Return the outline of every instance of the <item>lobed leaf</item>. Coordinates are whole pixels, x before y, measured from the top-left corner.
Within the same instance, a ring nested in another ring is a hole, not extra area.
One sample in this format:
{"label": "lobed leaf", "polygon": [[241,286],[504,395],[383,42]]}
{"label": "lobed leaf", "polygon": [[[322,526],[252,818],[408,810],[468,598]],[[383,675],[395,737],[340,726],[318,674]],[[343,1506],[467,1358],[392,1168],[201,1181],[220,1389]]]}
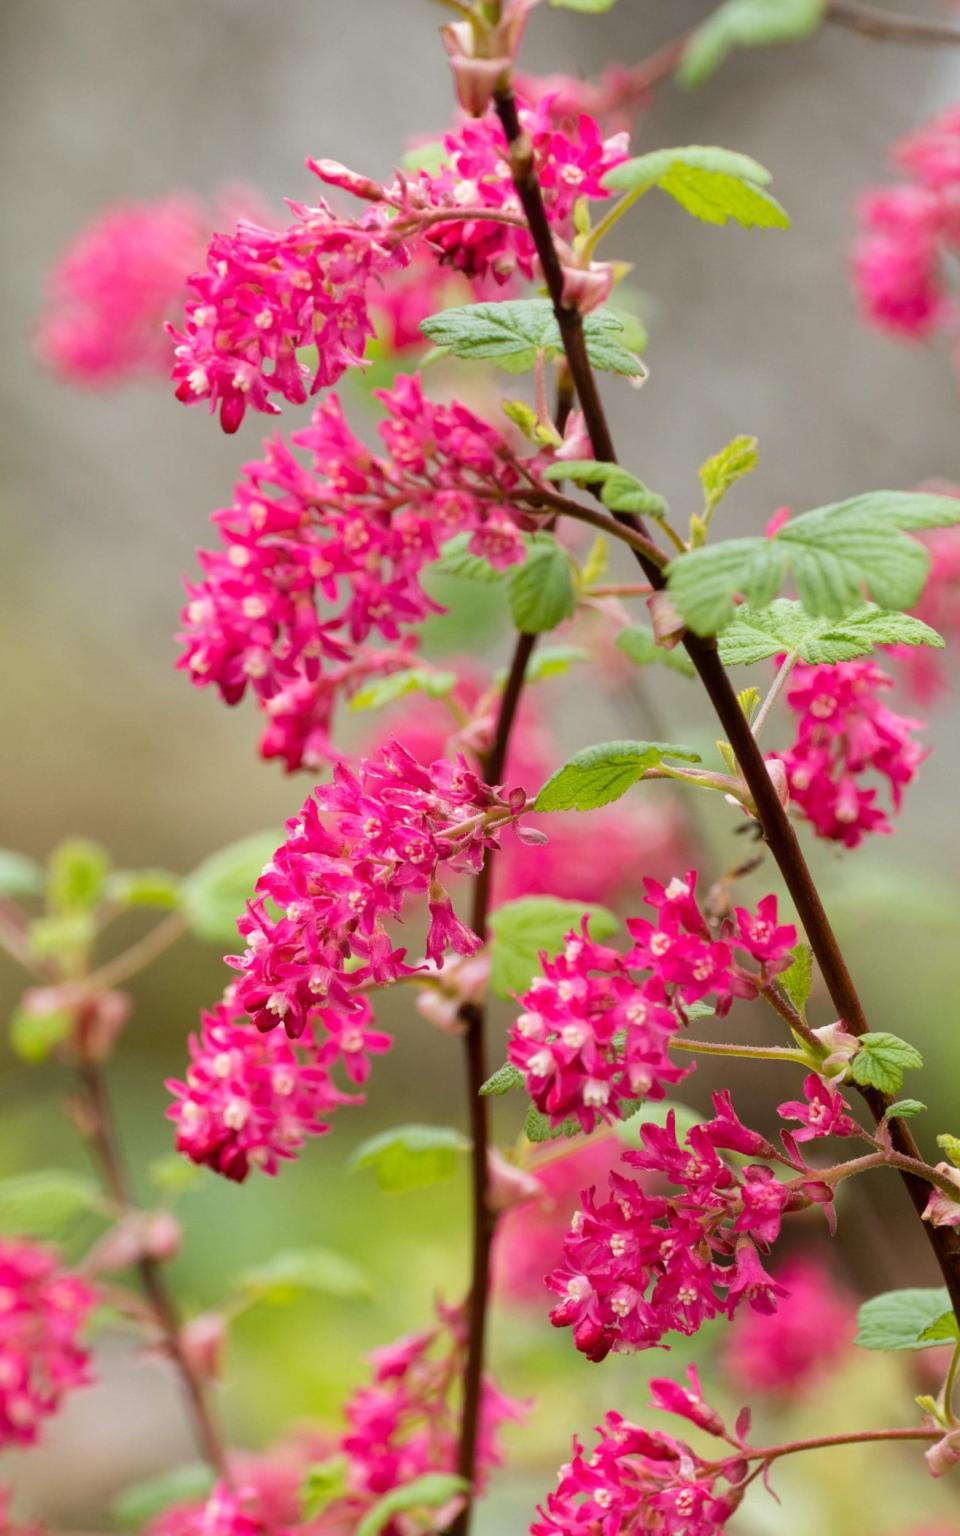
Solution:
{"label": "lobed leaf", "polygon": [[860,1048],[850,1063],[850,1076],[858,1085],[877,1089],[883,1093],[894,1094],[902,1088],[904,1070],[922,1067],[923,1061],[919,1051],[910,1043],[889,1032],[868,1032],[860,1037]]}
{"label": "lobed leaf", "polygon": [[551,630],[574,613],[576,602],[576,590],[569,558],[562,546],[550,534],[536,534],[531,542],[526,560],[510,569],[507,580],[507,596],[515,627],[523,633],[534,634]]}
{"label": "lobed leaf", "polygon": [[766,168],[749,156],[715,146],[692,145],[650,152],[614,167],[602,180],[605,188],[639,195],[653,187],[659,187],[699,220],[721,226],[732,220],[742,227],[788,228],[791,222],[785,211],[765,188],[771,177]]}
{"label": "lobed leaf", "polygon": [[[544,299],[522,299],[451,307],[425,319],[420,327],[437,348],[463,359],[495,362],[513,373],[531,370],[539,352],[548,357],[561,357],[565,351],[551,301]],[[624,321],[603,307],[584,317],[583,326],[588,355],[594,367],[632,377],[646,377],[646,367],[623,342]]]}
{"label": "lobed leaf", "polygon": [[767,609],[755,610],[746,605],[740,606],[719,639],[720,656],[726,665],[748,665],[784,652],[796,654],[805,662],[816,664],[833,664],[868,654],[877,646],[899,644],[944,648],[943,638],[927,624],[909,614],[881,609],[872,604],[864,605],[842,619],[815,617],[806,612],[800,602],[777,598]]}
{"label": "lobed leaf", "polygon": [[951,1331],[945,1336],[957,1338],[957,1325],[951,1309],[947,1289],[910,1288],[887,1292],[872,1298],[861,1305],[858,1314],[858,1330],[855,1343],[866,1349],[885,1351],[918,1350],[943,1341],[941,1337],[926,1338],[927,1330],[945,1325],[947,1317],[953,1319]]}
{"label": "lobed leaf", "polygon": [[711,457],[700,467],[699,476],[703,490],[706,517],[711,517],[717,506],[735,483],[755,469],[758,462],[758,441],[756,437],[743,435],[735,438],[716,454]]}
{"label": "lobed leaf", "polygon": [[591,810],[619,799],[635,783],[667,757],[689,762],[700,762],[700,756],[688,748],[671,744],[625,740],[601,743],[584,749],[569,759],[567,763],[549,778],[538,793],[533,809],[542,811]]}

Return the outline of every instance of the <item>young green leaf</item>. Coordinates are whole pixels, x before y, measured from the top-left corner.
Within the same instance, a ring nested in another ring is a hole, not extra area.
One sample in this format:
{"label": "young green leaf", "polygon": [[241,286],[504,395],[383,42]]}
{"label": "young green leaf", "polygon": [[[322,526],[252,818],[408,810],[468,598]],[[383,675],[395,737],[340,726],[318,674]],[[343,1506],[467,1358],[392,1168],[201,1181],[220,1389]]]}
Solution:
{"label": "young green leaf", "polygon": [[384,1494],[356,1526],[355,1536],[378,1536],[393,1520],[395,1515],[422,1509],[435,1509],[448,1503],[468,1488],[467,1480],[453,1473],[425,1473],[411,1482]]}
{"label": "young green leaf", "polygon": [[[865,1349],[884,1351],[917,1350],[925,1348],[941,1340],[924,1338],[926,1331],[934,1325],[939,1325],[948,1313],[952,1317],[949,1295],[945,1288],[935,1289],[910,1288],[883,1293],[862,1304],[858,1313],[858,1333],[854,1343]],[[956,1319],[951,1336],[956,1336]]]}
{"label": "young green leaf", "polygon": [[885,1093],[894,1094],[902,1088],[904,1070],[922,1067],[922,1057],[914,1046],[897,1036],[887,1032],[868,1032],[860,1037],[860,1048],[850,1064],[850,1073],[854,1082],[861,1086],[875,1088]]}
{"label": "young green leaf", "polygon": [[35,1064],[48,1059],[56,1047],[71,1036],[73,1025],[73,1015],[70,1010],[56,1007],[44,1012],[19,1007],[12,1016],[10,1026],[10,1042],[13,1052],[24,1062]]}
{"label": "young green leaf", "polygon": [[679,82],[686,87],[699,87],[711,77],[733,49],[757,47],[803,40],[813,35],[822,23],[827,7],[827,0],[724,0],[692,35],[685,48],[677,76]]}
{"label": "young green leaf", "polygon": [[770,606],[788,573],[793,575],[802,608],[810,615],[839,619],[863,608],[865,591],[882,609],[903,610],[916,605],[931,562],[928,550],[908,534],[926,528],[952,525],[960,521],[960,505],[953,497],[880,491],[814,510],[789,521],[772,538],[752,537],[735,539],[692,550],[673,561],[668,571],[671,596],[689,627],[701,635],[718,634],[734,617],[738,593],[756,610]]}
{"label": "young green leaf", "polygon": [[654,151],[616,166],[602,178],[606,189],[639,195],[653,187],[660,188],[700,221],[722,226],[732,219],[742,227],[789,228],[790,220],[784,209],[765,189],[772,177],[765,167],[746,155],[714,146],[693,145]]}
{"label": "young green leaf", "polygon": [[651,629],[639,624],[621,630],[615,641],[616,647],[636,665],[643,666],[658,663],[689,678],[696,677],[695,669],[686,652],[678,647],[670,648],[658,645]]}
{"label": "young green leaf", "polygon": [[568,1138],[581,1133],[581,1127],[579,1121],[573,1117],[556,1126],[552,1125],[551,1121],[531,1104],[528,1111],[524,1129],[524,1134],[529,1141],[538,1144],[555,1139]]}
{"label": "young green leaf", "polygon": [[589,747],[577,753],[543,785],[534,804],[534,809],[544,811],[591,810],[618,799],[650,770],[668,758],[694,763],[700,761],[699,755],[686,747],[669,744],[626,740],[606,742]]}
{"label": "young green leaf", "polygon": [[181,891],[182,902],[192,931],[199,938],[210,941],[226,941],[236,938],[236,920],[253,894],[256,882],[282,841],[282,833],[270,831],[252,834],[220,850],[208,858],[183,880]]}
{"label": "young green leaf", "polygon": [[488,1078],[480,1088],[480,1095],[499,1097],[524,1086],[524,1078],[517,1068],[510,1062],[506,1062]]}
{"label": "young green leaf", "polygon": [[[565,675],[572,665],[590,660],[590,652],[581,646],[557,646],[540,648],[532,655],[525,671],[524,680],[527,685]],[[504,669],[497,673],[497,683],[505,684],[508,672]]]}
{"label": "young green leaf", "polygon": [[11,850],[0,849],[0,895],[17,898],[42,894],[45,887],[45,875],[41,866],[35,861]]}
{"label": "young green leaf", "polygon": [[569,558],[566,552],[550,534],[536,534],[532,540],[526,560],[510,569],[507,584],[507,596],[515,626],[523,633],[534,634],[551,630],[573,614],[576,604],[576,590]]}
{"label": "young green leaf", "polygon": [[667,511],[667,501],[644,485],[638,478],[618,465],[596,460],[557,461],[544,471],[544,479],[552,481],[570,480],[578,484],[601,487],[601,500],[611,511],[663,518]]}
{"label": "young green leaf", "polygon": [[908,1098],[904,1098],[892,1104],[885,1113],[884,1120],[888,1121],[895,1118],[911,1118],[926,1110],[927,1106],[919,1100]]}
{"label": "young green leaf", "polygon": [[316,1520],[328,1505],[349,1491],[347,1476],[348,1463],[344,1455],[336,1455],[309,1466],[300,1487],[300,1494],[303,1516],[309,1522]]}
{"label": "young green leaf", "polygon": [[792,951],[793,958],[789,967],[776,978],[778,983],[802,1017],[812,988],[813,962],[813,953],[809,945],[804,942],[799,942]]}
{"label": "young green leaf", "polygon": [[604,907],[545,896],[527,896],[501,904],[491,915],[489,923],[491,935],[491,964],[490,987],[497,996],[508,998],[525,990],[539,970],[539,956],[542,951],[554,956],[562,950],[566,934],[572,930],[578,930],[584,917],[589,918],[592,938],[602,940],[615,933],[619,925],[616,916]]}
{"label": "young green leaf", "polygon": [[352,1155],[349,1165],[351,1171],[368,1168],[374,1171],[379,1187],[386,1192],[403,1192],[447,1181],[455,1175],[460,1155],[470,1150],[470,1141],[454,1128],[422,1125],[405,1125],[392,1128],[373,1137],[361,1144]]}
{"label": "young green leaf", "polygon": [[[421,322],[421,329],[436,346],[458,357],[471,360],[493,361],[512,373],[532,369],[540,352],[549,358],[563,356],[564,347],[550,300],[527,299],[480,303],[449,308]],[[583,324],[588,355],[595,368],[641,378],[646,375],[645,365],[619,338],[624,330],[623,321],[602,307],[585,316]]]}
{"label": "young green leaf", "polygon": [[960,1337],[960,1331],[955,1313],[949,1309],[922,1331],[921,1338],[923,1343],[939,1344],[946,1343],[956,1343]]}
{"label": "young green leaf", "polygon": [[780,598],[761,611],[741,605],[719,639],[720,656],[725,665],[749,665],[784,652],[798,655],[802,661],[814,664],[832,664],[868,654],[877,646],[894,644],[923,645],[943,649],[944,639],[927,624],[909,614],[883,610],[872,604],[863,605],[842,619],[810,616],[799,602]]}
{"label": "young green leaf", "polygon": [[112,1514],[117,1523],[124,1527],[139,1530],[172,1506],[206,1499],[216,1480],[216,1472],[206,1463],[194,1462],[181,1465],[134,1484],[123,1491],[113,1503]]}
{"label": "young green leaf", "polygon": [[937,1145],[945,1152],[948,1159],[955,1167],[960,1167],[960,1138],[950,1134],[945,1133],[937,1136]]}
{"label": "young green leaf", "polygon": [[252,1300],[273,1305],[287,1305],[302,1293],[312,1292],[340,1299],[351,1299],[369,1296],[371,1291],[369,1276],[355,1261],[333,1250],[321,1247],[279,1251],[263,1264],[242,1273],[237,1281],[240,1289],[249,1294]]}
{"label": "young green leaf", "polygon": [[174,910],[180,905],[180,877],[158,868],[133,871],[114,871],[106,878],[105,893],[107,901],[114,905],[126,908],[145,907],[166,910]]}
{"label": "young green leaf", "polygon": [[0,1232],[9,1235],[61,1239],[78,1219],[100,1210],[100,1194],[95,1180],[68,1170],[51,1169],[36,1171],[0,1180]]}
{"label": "young green leaf", "polygon": [[733,485],[740,479],[754,470],[758,461],[758,441],[755,437],[743,435],[734,439],[700,467],[699,475],[704,495],[704,510],[708,521],[719,504]]}
{"label": "young green leaf", "polygon": [[92,911],[101,900],[110,866],[109,856],[99,844],[81,839],[69,839],[58,845],[51,854],[48,866],[47,887],[50,906],[54,912],[62,914]]}
{"label": "young green leaf", "polygon": [[381,708],[413,693],[424,693],[432,698],[440,698],[449,694],[456,685],[457,678],[454,672],[433,670],[417,667],[395,672],[364,687],[351,698],[349,706],[352,711],[363,711]]}

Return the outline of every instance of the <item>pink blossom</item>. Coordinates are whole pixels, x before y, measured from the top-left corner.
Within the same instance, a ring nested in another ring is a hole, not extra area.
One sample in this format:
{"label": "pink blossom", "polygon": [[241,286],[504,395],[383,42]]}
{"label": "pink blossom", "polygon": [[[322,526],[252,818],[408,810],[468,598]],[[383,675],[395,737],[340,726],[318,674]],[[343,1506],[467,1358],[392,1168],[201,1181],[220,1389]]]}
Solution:
{"label": "pink blossom", "polygon": [[282,1160],[294,1158],[308,1136],[323,1134],[330,1128],[330,1114],[338,1105],[362,1102],[362,1096],[346,1094],[336,1088],[329,1068],[340,1059],[353,1083],[366,1080],[369,1053],[380,1053],[389,1048],[389,1036],[370,1029],[371,1012],[365,997],[348,1016],[318,1008],[295,1043],[282,1030],[264,1034],[241,1020],[231,988],[227,999],[202,1016],[200,1033],[189,1039],[190,1062],[185,1081],[169,1080],[167,1086],[175,1098],[167,1113],[177,1126],[177,1148],[196,1163],[205,1164],[230,1179],[241,1183],[253,1167],[275,1176]]}
{"label": "pink blossom", "polygon": [[336,1024],[321,1048],[325,1061],[334,1049],[342,1056],[370,1045],[348,1031],[366,1026],[368,1016],[359,989],[366,984],[381,986],[411,972],[402,949],[395,949],[386,922],[398,920],[411,898],[428,896],[432,908],[426,954],[440,965],[447,947],[460,954],[474,954],[482,940],[454,917],[441,880],[460,872],[477,872],[488,848],[496,846],[495,827],[513,819],[524,803],[522,790],[504,799],[498,788],[487,786],[461,757],[423,767],[395,741],[359,763],[356,774],[338,764],[331,783],[316,787],[297,818],[287,823],[287,838],[257,882],[255,895],[237,926],[248,947],[244,954],[229,961],[239,972],[233,1002],[264,1031],[282,1022],[291,1039],[328,1011],[348,1017],[345,1025]]}
{"label": "pink blossom", "polygon": [[960,1169],[946,1162],[936,1164],[936,1171],[950,1184],[956,1187],[957,1193],[953,1197],[935,1186],[931,1191],[922,1218],[935,1226],[960,1227]]}
{"label": "pink blossom", "polygon": [[[960,637],[960,529],[937,529],[925,536],[923,541],[930,553],[930,571],[920,600],[914,612],[952,643]],[[892,648],[908,686],[915,697],[926,705],[949,685],[949,672],[942,653],[928,646]],[[960,496],[960,487],[948,482],[925,487],[945,495]]]}
{"label": "pink blossom", "polygon": [[79,231],[51,273],[47,284],[46,305],[38,326],[36,345],[42,359],[69,381],[95,387],[113,386],[133,377],[163,374],[170,366],[172,348],[163,323],[173,318],[186,295],[187,274],[200,263],[215,218],[244,205],[250,210],[256,201],[250,192],[227,189],[218,196],[219,210],[208,209],[192,194],[174,193],[152,202],[120,203],[109,206]]}
{"label": "pink blossom", "polygon": [[545,1270],[558,1261],[569,1224],[579,1204],[580,1191],[607,1177],[618,1161],[623,1148],[612,1135],[593,1137],[574,1145],[561,1156],[548,1156],[529,1165],[538,1187],[537,1196],[504,1215],[498,1224],[495,1245],[494,1271],[499,1289],[514,1303],[543,1305]]}
{"label": "pink blossom", "polygon": [[788,1101],[778,1106],[778,1114],[785,1118],[800,1121],[803,1128],[792,1133],[797,1143],[832,1135],[844,1137],[856,1134],[857,1127],[838,1088],[812,1072],[803,1082],[804,1101]]}
{"label": "pink blossom", "polygon": [[834,1282],[824,1265],[797,1258],[784,1265],[775,1275],[788,1292],[774,1313],[741,1312],[732,1325],[725,1348],[725,1365],[737,1386],[745,1391],[794,1395],[811,1387],[832,1369],[841,1365],[855,1333],[856,1305],[852,1297]]}
{"label": "pink blossom", "polygon": [[927,752],[910,735],[924,723],[896,713],[881,703],[881,693],[893,686],[893,680],[869,658],[828,665],[797,665],[787,692],[787,701],[798,717],[796,741],[787,752],[779,754],[786,769],[792,804],[803,812],[819,836],[855,848],[868,832],[889,833],[892,829],[883,809],[877,803],[877,788],[865,786],[863,779],[871,773],[888,782],[894,812],[900,809],[904,788],[914,780]]}
{"label": "pink blossom", "polygon": [[80,1342],[80,1334],[95,1303],[95,1294],[81,1278],[59,1267],[54,1253],[32,1241],[0,1239],[0,1446],[34,1443],[43,1420],[57,1411],[66,1395],[91,1381],[90,1356]]}
{"label": "pink blossom", "polygon": [[233,506],[213,514],[221,547],[201,553],[202,580],[188,586],[180,664],[198,686],[216,686],[227,703],[235,704],[249,687],[270,724],[260,748],[266,756],[281,756],[288,767],[317,766],[334,755],[329,739],[335,704],[372,678],[411,665],[412,628],[438,609],[420,585],[421,572],[455,533],[470,533],[472,549],[502,565],[525,558],[519,528],[530,522],[509,500],[521,477],[505,437],[461,404],[437,405],[425,398],[418,377],[399,376],[379,397],[387,412],[379,430],[387,452],[378,456],[351,433],[335,395],[317,409],[310,425],[291,440],[311,458],[307,469],[279,436],[265,444],[265,459],[246,465]]}

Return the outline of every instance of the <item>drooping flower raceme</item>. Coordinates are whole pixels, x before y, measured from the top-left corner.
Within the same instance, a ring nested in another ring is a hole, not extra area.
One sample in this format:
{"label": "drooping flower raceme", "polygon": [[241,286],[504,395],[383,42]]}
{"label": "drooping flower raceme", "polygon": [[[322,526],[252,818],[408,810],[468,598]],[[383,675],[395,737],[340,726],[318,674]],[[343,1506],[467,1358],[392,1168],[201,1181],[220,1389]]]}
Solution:
{"label": "drooping flower raceme", "polygon": [[366,998],[360,997],[350,1015],[318,1008],[295,1043],[281,1030],[264,1034],[239,1016],[229,997],[202,1018],[200,1032],[189,1040],[190,1061],[185,1081],[171,1080],[166,1084],[176,1099],[167,1112],[177,1127],[177,1148],[191,1158],[240,1183],[254,1166],[271,1175],[278,1173],[281,1160],[293,1158],[308,1136],[326,1133],[330,1115],[337,1105],[362,1102],[362,1095],[346,1093],[336,1087],[331,1070],[339,1061],[353,1085],[366,1081],[371,1056],[389,1049],[390,1037],[372,1027],[372,1011]]}
{"label": "drooping flower raceme", "polygon": [[820,836],[855,848],[867,833],[888,833],[893,830],[884,809],[877,803],[877,789],[862,782],[871,773],[888,782],[894,812],[900,809],[904,788],[913,781],[927,753],[911,736],[924,723],[896,713],[881,702],[881,694],[893,686],[893,679],[869,658],[830,665],[798,665],[791,678],[786,700],[798,717],[797,736],[789,751],[779,754],[786,768],[792,803],[803,812]]}
{"label": "drooping flower raceme", "polygon": [[56,1412],[65,1396],[91,1380],[89,1355],[81,1342],[81,1333],[95,1302],[94,1292],[81,1278],[60,1268],[54,1252],[33,1242],[4,1240],[0,1242],[0,1446],[34,1443],[43,1420]]}
{"label": "drooping flower raceme", "polygon": [[[570,933],[563,954],[544,962],[542,973],[521,1000],[523,1009],[510,1034],[508,1056],[522,1073],[535,1106],[556,1124],[575,1115],[584,1131],[592,1130],[598,1119],[619,1119],[625,1101],[664,1097],[666,1087],[680,1081],[690,1070],[670,1058],[669,1047],[683,1020],[685,1007],[712,996],[717,1013],[727,1012],[734,997],[755,998],[759,984],[786,968],[796,929],[778,923],[775,897],[766,897],[754,915],[741,908],[720,939],[712,937],[695,898],[695,872],[665,886],[646,879],[647,900],[656,910],[658,920],[632,919],[626,925],[635,943],[626,954],[592,941],[586,921],[581,934]],[[759,972],[744,967],[736,957],[739,950],[761,966]]]}
{"label": "drooping flower raceme", "polygon": [[280,757],[288,768],[315,767],[331,756],[330,731],[335,703],[375,675],[410,665],[408,631],[437,609],[420,584],[420,573],[453,534],[470,533],[470,550],[501,567],[525,558],[521,527],[530,521],[509,499],[522,478],[512,451],[502,435],[461,404],[438,405],[425,398],[418,377],[400,376],[380,397],[387,412],[380,429],[386,452],[377,456],[349,430],[335,396],[317,408],[311,426],[292,438],[311,460],[306,468],[279,436],[266,444],[264,459],[246,466],[233,505],[212,515],[222,540],[219,549],[201,553],[202,580],[188,586],[180,664],[198,686],[214,685],[231,705],[250,687],[269,722],[260,747],[265,756]]}
{"label": "drooping flower raceme", "polygon": [[[597,1432],[597,1444],[590,1453],[575,1439],[572,1460],[561,1468],[557,1488],[551,1492],[530,1528],[531,1536],[657,1536],[720,1536],[741,1502],[748,1463],[726,1443],[723,1454],[707,1458],[673,1435],[635,1425],[616,1412],[608,1412]],[[649,1381],[654,1404],[665,1411],[678,1414],[715,1437],[727,1436],[722,1420],[704,1400],[695,1368],[689,1369],[690,1389],[664,1378]]]}

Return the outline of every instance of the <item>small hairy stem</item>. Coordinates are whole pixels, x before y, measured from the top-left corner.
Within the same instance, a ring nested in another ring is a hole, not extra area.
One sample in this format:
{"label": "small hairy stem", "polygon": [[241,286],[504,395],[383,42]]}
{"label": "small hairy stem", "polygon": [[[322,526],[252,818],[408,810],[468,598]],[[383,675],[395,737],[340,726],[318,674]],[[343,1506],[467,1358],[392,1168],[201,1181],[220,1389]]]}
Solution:
{"label": "small hairy stem", "polygon": [[[192,1414],[198,1443],[204,1456],[221,1480],[229,1481],[230,1474],[224,1445],[202,1382],[194,1371],[183,1349],[176,1306],[168,1289],[162,1267],[157,1260],[144,1256],[138,1261],[137,1268],[155,1321],[169,1355],[179,1373]],[[121,1214],[129,1214],[135,1209],[127,1173],[121,1154],[104,1073],[98,1064],[88,1061],[79,1068],[79,1077],[90,1120],[90,1137],[106,1188]]]}
{"label": "small hairy stem", "polygon": [[754,739],[759,739],[760,734],[770,714],[782,695],[794,667],[799,659],[797,653],[790,653],[783,661],[752,723]]}
{"label": "small hairy stem", "polygon": [[[752,797],[762,832],[787,886],[839,1017],[858,1036],[870,1031],[865,1011],[793,828],[712,638],[702,638],[688,632],[682,641],[724,731]],[[581,315],[565,306],[563,275],[533,162],[532,147],[522,130],[512,89],[507,83],[497,94],[494,103],[508,142],[514,183],[534,242],[596,459],[616,463],[615,447],[585,343]],[[960,1229],[922,1224],[943,1275],[955,1313],[960,1317]],[[891,1142],[902,1155],[922,1162],[917,1144],[906,1122],[901,1117],[890,1123]],[[928,1198],[927,1182],[904,1169],[903,1178],[918,1217],[922,1217]],[[637,548],[634,555],[652,586],[659,590],[667,585],[662,565]],[[859,1089],[878,1124],[890,1106],[891,1098],[870,1087]],[[617,519],[645,538],[643,521],[630,514],[617,514]]]}
{"label": "small hairy stem", "polygon": [[742,1454],[744,1459],[768,1464],[785,1456],[803,1452],[849,1445],[884,1442],[936,1440],[942,1431],[932,1428],[910,1427],[862,1431],[817,1437],[758,1448],[744,1448]]}
{"label": "small hairy stem", "polygon": [[[490,1105],[480,1090],[489,1075],[485,1039],[486,1010],[482,1004],[465,1003],[459,1013],[466,1027],[464,1038],[466,1077],[472,1146],[471,1169],[473,1227],[472,1279],[468,1303],[468,1351],[464,1377],[462,1415],[457,1470],[470,1486],[466,1505],[451,1529],[451,1536],[467,1536],[471,1522],[490,1294],[490,1262],[496,1219],[487,1199],[488,1158],[490,1147]],[[512,728],[516,717],[528,664],[537,640],[535,635],[519,634],[501,700],[493,743],[482,765],[486,782],[498,784],[503,776]],[[491,892],[493,853],[489,850],[474,885],[471,925],[480,938],[486,938]]]}
{"label": "small hairy stem", "polygon": [[181,912],[173,912],[146,934],[143,938],[86,978],[85,985],[92,991],[102,992],[118,987],[137,974],[167,950],[186,933],[188,925],[185,915]]}
{"label": "small hairy stem", "polygon": [[951,44],[960,46],[960,29],[945,23],[891,12],[853,0],[832,0],[826,20],[875,39],[927,45]]}
{"label": "small hairy stem", "polygon": [[670,1048],[700,1054],[741,1058],[749,1060],[765,1060],[796,1063],[802,1065],[807,1065],[807,1057],[803,1052],[786,1047],[765,1047],[734,1043],[723,1043],[697,1040],[682,1036],[673,1036],[669,1041]]}

